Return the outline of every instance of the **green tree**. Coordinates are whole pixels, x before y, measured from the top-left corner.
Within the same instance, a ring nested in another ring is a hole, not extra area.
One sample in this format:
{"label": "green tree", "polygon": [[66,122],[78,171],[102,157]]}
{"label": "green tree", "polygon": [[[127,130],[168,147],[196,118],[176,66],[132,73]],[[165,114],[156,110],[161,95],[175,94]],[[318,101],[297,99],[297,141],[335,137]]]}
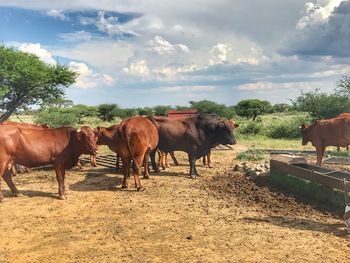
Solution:
{"label": "green tree", "polygon": [[117,118],[118,113],[120,113],[120,109],[118,105],[116,104],[101,104],[97,106],[98,110],[98,116],[101,120],[106,121],[112,121],[116,116]]}
{"label": "green tree", "polygon": [[77,105],[72,105],[74,106],[70,108],[66,108],[68,109],[68,113],[70,111],[77,116],[78,120],[78,123],[81,124],[82,122],[82,118],[91,116],[92,117],[97,116],[99,112],[98,111],[97,107],[93,106],[89,106],[81,104],[75,104]]}
{"label": "green tree", "polygon": [[138,109],[134,108],[126,108],[124,109],[119,109],[117,115],[119,117],[122,119],[128,118],[130,117],[139,115],[139,113]]}
{"label": "green tree", "polygon": [[172,108],[171,106],[162,105],[158,105],[154,107],[154,115],[159,116],[167,116],[169,110],[173,109]]}
{"label": "green tree", "polygon": [[58,64],[54,65],[48,65],[41,61],[37,56],[1,46],[0,47],[0,109],[2,112],[0,116],[0,122],[8,119],[15,111],[27,108],[34,105],[40,105],[59,98],[63,98],[64,94],[64,88],[74,83],[77,75],[66,67]]}
{"label": "green tree", "polygon": [[287,112],[291,110],[292,110],[293,107],[290,105],[286,103],[279,103],[281,104],[277,104],[273,105],[273,112]]}
{"label": "green tree", "polygon": [[79,120],[77,116],[73,110],[69,108],[50,107],[50,108],[40,110],[36,116],[35,121],[35,123],[40,124],[47,124],[51,127],[70,127],[75,126],[78,122]]}
{"label": "green tree", "polygon": [[216,114],[222,117],[228,118],[232,118],[235,112],[233,107],[227,107],[227,106],[223,104],[219,104],[215,102],[207,100],[202,100],[197,102],[195,101],[190,101],[189,103],[193,109],[194,108],[195,108],[202,112],[212,114]]}
{"label": "green tree", "polygon": [[250,99],[246,100],[243,100],[238,103],[235,107],[236,113],[240,116],[248,118],[246,119],[252,118],[253,122],[255,120],[257,116],[270,112],[272,109],[272,105],[269,103],[271,102],[255,99]]}
{"label": "green tree", "polygon": [[350,76],[342,76],[342,78],[336,83],[335,94],[342,97],[349,97],[350,99]]}
{"label": "green tree", "polygon": [[293,104],[296,109],[300,111],[307,112],[312,118],[314,120],[329,118],[335,117],[341,113],[346,112],[350,112],[350,99],[348,96],[344,96],[336,93],[331,94],[323,93],[319,92],[319,89],[314,91],[306,92],[302,92],[300,96],[296,98]]}
{"label": "green tree", "polygon": [[154,111],[154,109],[150,107],[142,107],[144,108],[139,108],[137,109],[138,113],[140,116],[144,116],[153,115]]}

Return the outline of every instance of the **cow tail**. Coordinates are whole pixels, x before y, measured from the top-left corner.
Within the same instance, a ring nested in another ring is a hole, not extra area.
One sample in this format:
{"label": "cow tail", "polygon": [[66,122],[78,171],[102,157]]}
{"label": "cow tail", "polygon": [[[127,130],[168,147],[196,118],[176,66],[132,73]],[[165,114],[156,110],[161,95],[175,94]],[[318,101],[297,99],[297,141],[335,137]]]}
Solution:
{"label": "cow tail", "polygon": [[138,167],[137,169],[135,158],[131,150],[130,144],[130,140],[128,128],[126,125],[123,128],[123,135],[127,144],[127,147],[130,154],[133,162],[133,166],[134,170],[138,170]]}

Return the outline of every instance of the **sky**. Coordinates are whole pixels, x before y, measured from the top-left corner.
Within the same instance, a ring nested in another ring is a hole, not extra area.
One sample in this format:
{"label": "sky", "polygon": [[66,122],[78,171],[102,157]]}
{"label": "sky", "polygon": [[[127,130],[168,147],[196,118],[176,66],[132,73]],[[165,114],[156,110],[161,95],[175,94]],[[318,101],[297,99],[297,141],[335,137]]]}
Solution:
{"label": "sky", "polygon": [[98,0],[66,0],[54,1],[32,0],[0,0],[0,40],[3,45],[16,48],[21,51],[35,54],[43,61],[53,65],[57,63],[63,64],[79,74],[76,83],[66,90],[66,97],[76,103],[95,105],[103,103],[116,103],[123,107],[137,107],[161,105],[188,105],[188,101],[210,100],[229,105],[234,105],[241,100],[255,98],[267,100],[273,103],[288,103],[303,91],[316,90],[331,92],[340,78],[345,75],[350,75],[350,0],[316,0],[312,1],[296,0],[185,0]]}

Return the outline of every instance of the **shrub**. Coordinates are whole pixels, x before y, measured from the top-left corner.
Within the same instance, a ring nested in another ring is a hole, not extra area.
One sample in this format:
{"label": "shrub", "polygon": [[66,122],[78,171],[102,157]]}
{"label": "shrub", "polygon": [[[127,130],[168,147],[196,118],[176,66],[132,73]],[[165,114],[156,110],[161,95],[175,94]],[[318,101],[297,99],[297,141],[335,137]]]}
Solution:
{"label": "shrub", "polygon": [[259,161],[264,159],[267,157],[267,153],[264,151],[253,148],[239,153],[238,153],[236,157],[237,160],[256,161]]}
{"label": "shrub", "polygon": [[262,125],[261,123],[251,122],[247,123],[249,124],[245,124],[241,125],[237,131],[241,134],[246,135],[255,135],[261,132]]}
{"label": "shrub", "polygon": [[269,127],[267,127],[266,135],[271,138],[276,139],[280,139],[284,138],[287,139],[291,139],[300,138],[301,134],[300,135],[300,130],[299,128],[300,124],[307,122],[307,118],[293,118],[291,119],[281,120],[271,124]]}
{"label": "shrub", "polygon": [[70,109],[58,108],[53,107],[46,110],[43,110],[38,113],[35,119],[35,123],[40,124],[47,124],[54,128],[59,127],[71,127],[77,125],[79,118],[71,111],[68,110]]}

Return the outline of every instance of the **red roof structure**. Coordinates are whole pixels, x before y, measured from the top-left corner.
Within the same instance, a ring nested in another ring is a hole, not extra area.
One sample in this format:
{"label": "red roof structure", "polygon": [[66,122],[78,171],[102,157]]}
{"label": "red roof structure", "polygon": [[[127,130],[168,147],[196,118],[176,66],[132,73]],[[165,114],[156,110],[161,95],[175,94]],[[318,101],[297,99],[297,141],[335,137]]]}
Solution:
{"label": "red roof structure", "polygon": [[189,110],[169,110],[168,113],[168,117],[172,119],[184,119],[184,118],[196,116],[196,114],[200,111],[197,109],[191,109]]}

